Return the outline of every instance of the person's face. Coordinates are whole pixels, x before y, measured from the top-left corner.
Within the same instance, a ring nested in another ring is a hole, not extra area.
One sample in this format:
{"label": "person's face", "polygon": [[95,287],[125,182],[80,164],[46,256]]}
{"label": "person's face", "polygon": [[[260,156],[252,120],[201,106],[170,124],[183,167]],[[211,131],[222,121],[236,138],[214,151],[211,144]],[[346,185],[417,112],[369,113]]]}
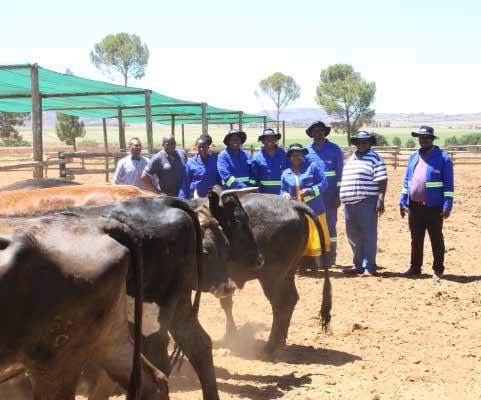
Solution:
{"label": "person's face", "polygon": [[263,145],[266,149],[271,149],[275,148],[278,142],[273,136],[266,136],[262,138],[261,141]]}
{"label": "person's face", "polygon": [[210,146],[209,145],[206,141],[198,141],[197,144],[197,151],[201,158],[206,158],[208,154]]}
{"label": "person's face", "polygon": [[433,137],[429,135],[420,135],[418,139],[420,147],[423,148],[428,148],[432,146],[433,144]]}
{"label": "person's face", "polygon": [[290,156],[289,158],[291,162],[294,167],[300,167],[304,161],[304,156],[302,152],[300,151],[293,151]]}
{"label": "person's face", "polygon": [[364,152],[368,150],[371,146],[371,139],[359,139],[356,144],[357,150],[360,152]]}
{"label": "person's face", "polygon": [[164,140],[163,143],[163,147],[164,151],[168,154],[173,154],[175,151],[176,147],[176,143],[175,139],[171,138],[172,139]]}
{"label": "person's face", "polygon": [[325,140],[325,130],[321,127],[317,127],[313,129],[312,128],[312,133],[314,141],[316,141],[316,142]]}
{"label": "person's face", "polygon": [[136,157],[140,155],[142,148],[141,142],[138,140],[132,140],[129,144],[129,150],[131,155]]}
{"label": "person's face", "polygon": [[228,145],[230,149],[236,150],[240,149],[241,144],[241,140],[239,136],[235,135],[231,135],[228,141]]}

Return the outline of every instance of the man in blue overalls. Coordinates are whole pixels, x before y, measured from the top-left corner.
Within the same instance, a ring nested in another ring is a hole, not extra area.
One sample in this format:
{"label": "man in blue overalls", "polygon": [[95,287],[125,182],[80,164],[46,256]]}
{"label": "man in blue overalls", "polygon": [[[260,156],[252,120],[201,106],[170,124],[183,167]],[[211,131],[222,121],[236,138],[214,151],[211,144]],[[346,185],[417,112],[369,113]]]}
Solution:
{"label": "man in blue overalls", "polygon": [[336,264],[337,230],[336,232],[337,217],[337,213],[340,203],[339,191],[343,168],[343,153],[339,146],[326,139],[332,128],[319,121],[314,121],[306,130],[306,134],[313,139],[313,143],[307,147],[309,152],[305,158],[310,162],[317,162],[324,168],[326,177],[328,181],[328,187],[326,191],[322,193],[324,202],[326,209],[326,215],[330,238],[330,246],[331,250],[329,254],[330,259],[328,261],[331,266]]}
{"label": "man in blue overalls", "polygon": [[227,147],[219,153],[218,157],[217,166],[224,190],[229,189],[242,189],[250,186],[250,173],[249,156],[246,151],[243,150],[241,146],[245,143],[247,136],[245,132],[234,129],[231,129],[224,138],[223,142]]}
{"label": "man in blue overalls", "polygon": [[282,172],[286,169],[287,165],[286,151],[278,146],[278,141],[282,136],[276,133],[272,128],[266,128],[258,138],[258,141],[262,142],[263,146],[260,151],[253,156],[251,162],[251,179],[259,189],[260,193],[274,194],[279,195]]}

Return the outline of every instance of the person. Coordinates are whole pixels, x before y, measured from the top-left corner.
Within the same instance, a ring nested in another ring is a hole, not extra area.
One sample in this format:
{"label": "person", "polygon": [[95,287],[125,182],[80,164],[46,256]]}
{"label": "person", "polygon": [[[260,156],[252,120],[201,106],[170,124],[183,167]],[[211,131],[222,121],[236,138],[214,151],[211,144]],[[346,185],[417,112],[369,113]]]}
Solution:
{"label": "person", "polygon": [[[290,166],[282,174],[280,195],[289,200],[297,200],[303,202],[311,208],[318,217],[321,226],[323,231],[323,236],[326,253],[330,248],[329,235],[324,203],[321,193],[327,189],[328,184],[327,179],[321,166],[317,163],[309,163],[305,157],[309,151],[301,145],[297,143],[290,145],[287,154]],[[314,257],[317,259],[322,253],[322,248],[320,239],[313,221],[309,220],[309,234],[308,243],[304,256],[310,258]],[[307,265],[311,265],[311,269],[315,269],[311,260],[310,264],[304,261],[301,265],[301,272],[305,272]]]}
{"label": "person", "polygon": [[206,197],[210,189],[215,185],[220,183],[220,179],[217,168],[217,157],[209,152],[210,145],[212,144],[212,138],[207,135],[201,135],[196,141],[197,155],[196,155],[188,160],[186,165],[182,183],[178,196],[180,199],[190,199],[200,197]]}
{"label": "person", "polygon": [[341,203],[339,193],[343,167],[343,153],[339,146],[325,138],[330,134],[331,128],[321,121],[314,121],[305,131],[307,135],[313,139],[313,143],[307,147],[308,151],[306,159],[311,162],[322,162],[325,169],[325,174],[328,181],[328,187],[326,191],[322,193],[323,198],[326,209],[326,215],[330,238],[330,244],[331,244],[328,263],[331,266],[336,264],[337,248],[337,228],[336,230],[338,209]]}
{"label": "person", "polygon": [[343,271],[348,274],[363,274],[367,276],[376,275],[377,232],[378,218],[384,211],[384,201],[387,185],[387,172],[385,163],[382,157],[370,148],[377,143],[375,136],[365,131],[360,131],[350,140],[356,147],[356,151],[348,160],[343,170],[340,191],[340,198],[344,206],[346,234],[354,254],[352,267]]}
{"label": "person", "polygon": [[[163,138],[163,149],[153,156],[144,170],[142,175],[142,179],[147,189],[155,193],[164,194],[171,196],[177,196],[181,186],[187,159],[185,151],[180,149],[176,149],[176,142],[174,136],[170,135]],[[158,186],[154,185],[156,179]]]}
{"label": "person", "polygon": [[218,170],[222,181],[223,189],[241,189],[250,186],[250,174],[249,155],[240,147],[246,141],[247,137],[246,133],[232,128],[225,136],[223,142],[227,147],[219,153],[217,164]]}
{"label": "person", "polygon": [[421,273],[423,258],[424,237],[427,230],[430,239],[433,255],[433,280],[439,280],[443,277],[445,246],[442,230],[443,220],[449,218],[453,205],[454,186],[453,179],[453,164],[448,154],[433,144],[435,138],[433,127],[421,126],[418,132],[412,132],[412,137],[418,137],[420,148],[411,155],[408,162],[400,200],[400,212],[402,219],[408,212],[408,220],[411,237],[411,256],[410,267],[403,275],[408,276],[415,276]]}
{"label": "person", "polygon": [[146,188],[141,177],[144,169],[147,165],[149,160],[145,157],[141,155],[142,145],[140,139],[137,137],[132,137],[129,142],[129,150],[130,154],[118,161],[113,180],[113,184],[118,185],[133,185],[145,191]]}
{"label": "person", "polygon": [[251,179],[259,189],[259,193],[280,194],[280,181],[282,173],[287,166],[286,151],[278,146],[278,142],[281,137],[281,134],[276,134],[273,129],[267,127],[258,138],[258,141],[262,142],[263,146],[260,151],[253,156],[251,162]]}

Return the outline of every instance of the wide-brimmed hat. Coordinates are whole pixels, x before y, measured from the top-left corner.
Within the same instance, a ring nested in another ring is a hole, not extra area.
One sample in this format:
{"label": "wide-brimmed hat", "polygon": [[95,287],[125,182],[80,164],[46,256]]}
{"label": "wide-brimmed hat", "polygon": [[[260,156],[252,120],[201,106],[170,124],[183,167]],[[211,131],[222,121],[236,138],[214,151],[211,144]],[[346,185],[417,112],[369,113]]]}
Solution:
{"label": "wide-brimmed hat", "polygon": [[434,130],[432,127],[428,126],[421,126],[418,132],[411,132],[412,137],[427,136],[431,136],[433,139],[437,139],[438,137],[434,135]]}
{"label": "wide-brimmed hat", "polygon": [[239,136],[240,139],[242,144],[246,142],[247,136],[245,132],[234,129],[230,129],[232,130],[229,130],[225,137],[224,136],[223,142],[227,147],[228,145],[228,141],[230,137],[235,135]]}
{"label": "wide-brimmed hat", "polygon": [[304,156],[307,154],[308,154],[308,149],[304,147],[300,144],[298,143],[294,143],[289,146],[287,153],[287,157],[290,157],[291,154],[296,151],[302,152]]}
{"label": "wide-brimmed hat", "polygon": [[363,139],[370,139],[371,141],[371,145],[375,145],[377,142],[375,135],[366,131],[359,131],[352,137],[351,138],[351,144],[356,145],[357,141]]}
{"label": "wide-brimmed hat", "polygon": [[310,137],[313,137],[312,130],[317,127],[319,127],[323,128],[324,132],[324,135],[326,138],[329,134],[331,130],[331,127],[326,125],[324,122],[320,121],[315,121],[310,124],[310,126],[305,130],[306,134]]}
{"label": "wide-brimmed hat", "polygon": [[277,133],[271,128],[267,128],[265,129],[264,129],[262,134],[258,137],[258,141],[261,141],[263,138],[268,137],[274,137],[275,140],[279,140],[281,138],[281,134]]}

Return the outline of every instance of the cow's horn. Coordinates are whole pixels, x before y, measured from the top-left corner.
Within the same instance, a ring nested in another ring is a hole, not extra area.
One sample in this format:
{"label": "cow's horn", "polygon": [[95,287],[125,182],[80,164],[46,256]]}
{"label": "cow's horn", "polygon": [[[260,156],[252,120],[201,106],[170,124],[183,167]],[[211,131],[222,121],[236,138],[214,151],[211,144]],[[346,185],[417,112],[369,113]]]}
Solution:
{"label": "cow's horn", "polygon": [[237,195],[237,197],[241,197],[247,194],[252,193],[257,193],[259,192],[259,188],[257,187],[247,187],[249,188],[238,189],[234,189],[226,190],[222,192],[221,197],[227,194],[231,194],[232,193]]}

